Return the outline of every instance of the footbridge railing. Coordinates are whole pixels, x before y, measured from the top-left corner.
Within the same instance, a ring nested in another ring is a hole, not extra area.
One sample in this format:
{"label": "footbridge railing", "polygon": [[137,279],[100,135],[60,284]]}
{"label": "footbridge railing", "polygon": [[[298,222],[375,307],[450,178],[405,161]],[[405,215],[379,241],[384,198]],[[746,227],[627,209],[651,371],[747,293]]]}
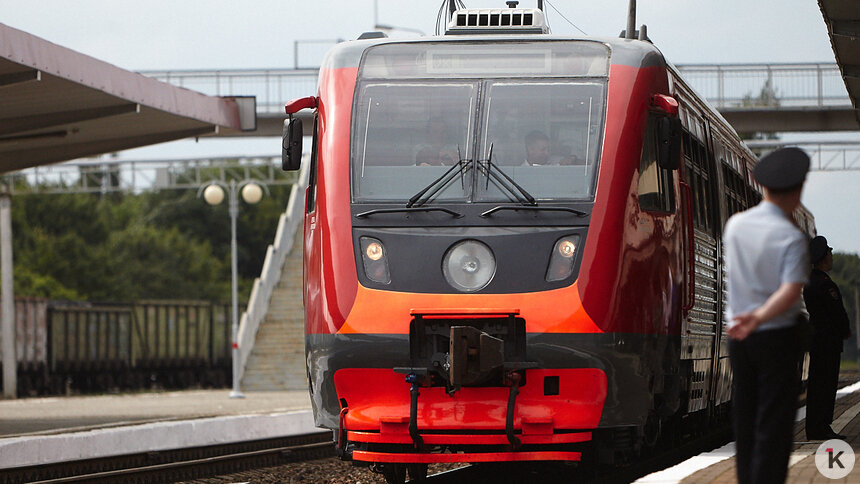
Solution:
{"label": "footbridge railing", "polygon": [[[681,64],[676,66],[691,86],[718,108],[761,106],[766,107],[822,107],[851,105],[838,65],[834,63],[791,63],[787,64]],[[292,69],[271,68],[267,69],[184,70],[143,71],[141,74],[212,95],[256,95],[258,113],[283,113],[284,103],[293,98],[310,95],[316,91],[318,68]]]}

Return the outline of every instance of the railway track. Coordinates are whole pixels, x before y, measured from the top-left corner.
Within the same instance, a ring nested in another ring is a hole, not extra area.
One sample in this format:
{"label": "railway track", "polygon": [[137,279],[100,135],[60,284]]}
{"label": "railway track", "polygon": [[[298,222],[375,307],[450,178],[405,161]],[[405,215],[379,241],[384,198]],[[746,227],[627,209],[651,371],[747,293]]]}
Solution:
{"label": "railway track", "polygon": [[210,446],[152,452],[0,470],[0,483],[32,483],[49,484],[74,482],[169,483],[237,472],[252,469],[327,457],[335,454],[330,431],[310,434]]}
{"label": "railway track", "polygon": [[679,446],[642,457],[623,467],[606,467],[581,464],[536,463],[528,465],[509,463],[472,465],[428,476],[425,482],[433,484],[443,484],[477,482],[511,483],[534,482],[576,482],[584,484],[620,484],[632,482],[639,478],[675,465],[697,454],[715,449],[731,441],[732,433],[730,428],[725,427],[701,436],[692,438]]}

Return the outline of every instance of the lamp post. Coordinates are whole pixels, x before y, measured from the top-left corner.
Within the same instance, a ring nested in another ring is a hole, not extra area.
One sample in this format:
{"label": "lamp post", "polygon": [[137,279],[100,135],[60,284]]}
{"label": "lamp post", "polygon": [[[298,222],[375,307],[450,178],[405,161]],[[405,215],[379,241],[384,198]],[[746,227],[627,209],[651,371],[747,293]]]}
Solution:
{"label": "lamp post", "polygon": [[228,183],[216,180],[202,186],[198,192],[198,197],[202,196],[207,203],[214,206],[223,202],[225,189],[228,194],[229,200],[228,212],[231,220],[231,261],[232,295],[232,389],[229,398],[244,398],[239,387],[239,354],[238,331],[239,327],[238,296],[237,245],[236,228],[239,209],[237,192],[241,193],[242,199],[249,204],[256,204],[261,200],[265,186],[252,179],[247,179],[239,182],[232,180]]}

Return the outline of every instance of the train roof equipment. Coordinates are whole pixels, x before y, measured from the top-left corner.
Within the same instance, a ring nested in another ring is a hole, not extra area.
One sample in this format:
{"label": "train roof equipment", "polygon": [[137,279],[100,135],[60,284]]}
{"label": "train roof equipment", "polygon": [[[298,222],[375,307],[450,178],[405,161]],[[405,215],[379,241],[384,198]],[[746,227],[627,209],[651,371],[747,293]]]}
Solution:
{"label": "train roof equipment", "polygon": [[550,31],[543,11],[539,9],[527,8],[516,8],[517,2],[507,2],[511,8],[481,9],[459,9],[453,12],[447,26],[446,35],[491,34],[495,33],[536,34],[548,34]]}

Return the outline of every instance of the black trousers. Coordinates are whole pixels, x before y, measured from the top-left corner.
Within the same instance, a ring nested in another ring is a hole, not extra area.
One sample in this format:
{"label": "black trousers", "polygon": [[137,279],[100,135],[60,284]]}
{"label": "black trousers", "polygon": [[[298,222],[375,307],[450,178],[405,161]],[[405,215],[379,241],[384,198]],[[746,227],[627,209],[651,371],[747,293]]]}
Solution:
{"label": "black trousers", "polygon": [[781,483],[785,481],[792,444],[794,418],[796,413],[799,387],[799,374],[800,340],[795,328],[755,332],[742,341],[729,340],[730,359],[733,372],[733,403],[738,483],[742,484]]}
{"label": "black trousers", "polygon": [[810,353],[810,364],[808,378],[806,423],[807,433],[829,431],[829,426],[832,422],[837,388],[842,346],[841,341],[837,341],[838,346],[831,341],[815,341],[812,346]]}

